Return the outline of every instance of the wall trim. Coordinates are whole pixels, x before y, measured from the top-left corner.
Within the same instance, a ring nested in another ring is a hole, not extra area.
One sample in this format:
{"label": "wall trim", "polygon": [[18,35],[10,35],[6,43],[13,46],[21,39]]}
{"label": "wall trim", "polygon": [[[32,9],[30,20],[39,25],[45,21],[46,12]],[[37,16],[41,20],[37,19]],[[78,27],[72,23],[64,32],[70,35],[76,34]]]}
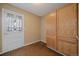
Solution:
{"label": "wall trim", "polygon": [[66,55],[60,52],[53,48],[47,47],[50,49],[64,56],[66,56]]}
{"label": "wall trim", "polygon": [[35,43],[41,41],[39,40],[36,41],[25,44],[23,45],[26,46],[27,46]]}
{"label": "wall trim", "polygon": [[[31,42],[27,44],[24,44],[24,46],[20,47],[21,48],[29,45],[33,44],[37,42],[40,42],[40,40],[36,40],[38,41]],[[9,52],[9,51],[5,52],[0,52],[0,54],[3,54]],[[9,50],[12,51],[13,51],[13,50]],[[18,47],[17,50],[18,49],[19,49]],[[15,50],[16,50],[15,48],[14,51]]]}
{"label": "wall trim", "polygon": [[39,41],[46,43],[46,41],[42,40]]}

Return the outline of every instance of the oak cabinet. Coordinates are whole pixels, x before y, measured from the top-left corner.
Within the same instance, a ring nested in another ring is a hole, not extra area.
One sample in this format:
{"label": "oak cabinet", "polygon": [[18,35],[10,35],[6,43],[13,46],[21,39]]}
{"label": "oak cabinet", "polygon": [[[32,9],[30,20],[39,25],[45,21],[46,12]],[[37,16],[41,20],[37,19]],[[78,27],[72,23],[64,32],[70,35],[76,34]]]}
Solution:
{"label": "oak cabinet", "polygon": [[[72,4],[67,6],[63,8],[62,8],[57,11],[57,37],[58,39],[57,39],[58,40],[57,42],[58,42],[57,46],[58,45],[58,48],[56,49],[61,50],[62,53],[66,54],[66,55],[77,55],[77,39],[76,39],[76,36],[77,36],[77,5],[76,4]],[[59,43],[59,42],[61,42]],[[60,49],[60,48],[62,48]],[[60,43],[61,43],[61,44]]]}
{"label": "oak cabinet", "polygon": [[78,39],[77,37],[78,41],[78,57],[79,55],[79,3],[78,6]]}
{"label": "oak cabinet", "polygon": [[54,13],[47,16],[46,21],[46,34],[47,46],[52,49],[52,48],[55,49],[56,49],[56,12],[54,12]]}
{"label": "oak cabinet", "polygon": [[52,49],[54,49],[61,53],[65,55],[73,55],[71,56],[76,55],[77,55],[77,38],[76,40],[77,32],[77,4],[70,4],[66,6],[57,10],[53,16],[49,17],[46,24],[47,24],[46,27],[47,25],[46,38],[47,42],[47,46]]}

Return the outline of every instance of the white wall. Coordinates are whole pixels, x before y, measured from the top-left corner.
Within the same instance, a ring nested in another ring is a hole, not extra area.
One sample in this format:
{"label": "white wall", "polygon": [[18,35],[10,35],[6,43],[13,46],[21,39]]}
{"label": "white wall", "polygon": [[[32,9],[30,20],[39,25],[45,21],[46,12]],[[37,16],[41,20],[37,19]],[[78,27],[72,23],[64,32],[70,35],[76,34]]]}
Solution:
{"label": "white wall", "polygon": [[45,21],[43,17],[41,17],[41,41],[45,43],[46,43],[46,36],[45,33],[46,35],[45,26]]}

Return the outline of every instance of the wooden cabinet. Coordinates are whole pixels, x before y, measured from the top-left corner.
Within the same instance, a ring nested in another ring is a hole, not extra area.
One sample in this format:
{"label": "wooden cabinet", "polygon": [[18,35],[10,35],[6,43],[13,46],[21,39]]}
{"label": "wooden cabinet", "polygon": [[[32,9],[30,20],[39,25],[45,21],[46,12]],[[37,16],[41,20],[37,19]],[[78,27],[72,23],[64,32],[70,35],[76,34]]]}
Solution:
{"label": "wooden cabinet", "polygon": [[79,55],[79,3],[78,6],[78,39],[77,37],[78,41],[78,57]]}
{"label": "wooden cabinet", "polygon": [[58,10],[57,13],[57,50],[61,52],[66,55],[77,55],[77,38],[76,40],[77,32],[77,5],[75,4],[71,4],[67,6]]}
{"label": "wooden cabinet", "polygon": [[52,49],[56,49],[56,12],[52,13],[46,17],[46,34],[47,46]]}
{"label": "wooden cabinet", "polygon": [[46,22],[46,33],[47,47],[49,47],[49,48],[57,50],[59,52],[64,54],[65,55],[73,55],[71,56],[76,55],[77,55],[77,38],[76,40],[77,32],[77,4],[70,4],[66,6],[57,10],[57,12],[52,13],[52,16],[50,16],[50,13],[48,17],[47,15]]}

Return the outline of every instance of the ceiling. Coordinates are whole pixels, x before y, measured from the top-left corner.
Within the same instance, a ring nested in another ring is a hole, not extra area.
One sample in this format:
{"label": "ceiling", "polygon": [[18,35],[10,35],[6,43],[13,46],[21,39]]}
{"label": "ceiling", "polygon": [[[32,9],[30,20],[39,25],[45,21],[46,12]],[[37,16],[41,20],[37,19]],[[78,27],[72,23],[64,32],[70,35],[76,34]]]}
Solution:
{"label": "ceiling", "polygon": [[52,12],[56,10],[58,8],[60,8],[64,6],[65,5],[67,4],[65,3],[12,3],[12,5],[16,6],[30,12],[34,14],[39,16],[43,16],[52,11]]}

